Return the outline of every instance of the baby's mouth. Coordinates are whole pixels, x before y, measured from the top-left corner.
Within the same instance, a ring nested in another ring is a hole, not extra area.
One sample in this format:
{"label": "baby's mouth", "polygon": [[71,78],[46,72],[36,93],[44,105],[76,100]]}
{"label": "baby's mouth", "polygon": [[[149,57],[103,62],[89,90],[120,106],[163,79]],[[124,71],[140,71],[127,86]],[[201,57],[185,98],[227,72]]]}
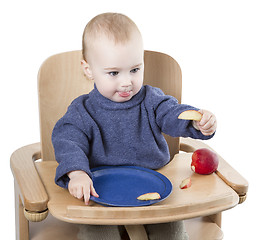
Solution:
{"label": "baby's mouth", "polygon": [[118,95],[121,97],[125,98],[130,96],[132,91],[131,90],[129,91],[118,91]]}

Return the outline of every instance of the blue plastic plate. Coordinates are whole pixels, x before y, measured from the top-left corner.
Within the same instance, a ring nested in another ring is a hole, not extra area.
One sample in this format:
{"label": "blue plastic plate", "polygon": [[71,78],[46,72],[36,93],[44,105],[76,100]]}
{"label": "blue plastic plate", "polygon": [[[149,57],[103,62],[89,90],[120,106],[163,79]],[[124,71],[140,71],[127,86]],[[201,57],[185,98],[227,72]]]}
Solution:
{"label": "blue plastic plate", "polygon": [[[155,171],[146,168],[131,166],[121,166],[111,167],[101,167],[92,169],[93,177],[93,182],[95,190],[99,194],[99,198],[91,196],[90,199],[95,202],[107,206],[128,207],[145,206],[153,204],[161,201],[165,199],[169,196],[172,191],[172,185],[170,181],[163,175]],[[146,200],[148,201],[137,200],[137,197],[141,195],[150,192],[157,192],[160,194],[161,198],[157,200]]]}

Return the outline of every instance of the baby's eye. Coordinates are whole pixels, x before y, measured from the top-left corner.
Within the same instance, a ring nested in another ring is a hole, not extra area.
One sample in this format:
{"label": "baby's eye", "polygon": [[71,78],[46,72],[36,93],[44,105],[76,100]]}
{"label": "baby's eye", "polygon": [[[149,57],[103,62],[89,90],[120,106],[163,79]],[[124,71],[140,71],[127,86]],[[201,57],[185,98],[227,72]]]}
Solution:
{"label": "baby's eye", "polygon": [[114,76],[118,75],[119,72],[117,71],[113,71],[108,73],[110,76]]}
{"label": "baby's eye", "polygon": [[135,68],[130,71],[131,73],[135,73],[139,71],[141,69],[139,68]]}

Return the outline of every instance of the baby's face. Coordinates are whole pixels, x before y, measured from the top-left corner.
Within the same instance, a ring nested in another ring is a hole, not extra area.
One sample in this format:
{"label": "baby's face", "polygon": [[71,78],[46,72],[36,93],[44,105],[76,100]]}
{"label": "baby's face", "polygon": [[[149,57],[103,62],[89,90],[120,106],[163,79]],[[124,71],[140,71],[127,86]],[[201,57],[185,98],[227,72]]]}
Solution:
{"label": "baby's face", "polygon": [[142,40],[140,34],[135,33],[131,40],[125,43],[121,43],[115,44],[113,41],[106,38],[96,39],[92,45],[94,45],[88,54],[88,62],[89,66],[85,73],[93,78],[99,92],[105,97],[116,102],[124,102],[130,100],[134,95],[138,93],[141,88],[143,83],[144,65],[144,54]]}

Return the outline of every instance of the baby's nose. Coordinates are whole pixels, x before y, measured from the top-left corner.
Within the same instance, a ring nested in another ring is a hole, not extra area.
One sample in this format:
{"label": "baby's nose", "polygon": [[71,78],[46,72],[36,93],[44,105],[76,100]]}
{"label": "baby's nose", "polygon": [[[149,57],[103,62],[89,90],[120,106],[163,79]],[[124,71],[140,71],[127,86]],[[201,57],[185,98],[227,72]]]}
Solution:
{"label": "baby's nose", "polygon": [[128,87],[132,85],[131,79],[129,77],[128,79],[124,79],[124,80],[121,84],[122,87]]}

